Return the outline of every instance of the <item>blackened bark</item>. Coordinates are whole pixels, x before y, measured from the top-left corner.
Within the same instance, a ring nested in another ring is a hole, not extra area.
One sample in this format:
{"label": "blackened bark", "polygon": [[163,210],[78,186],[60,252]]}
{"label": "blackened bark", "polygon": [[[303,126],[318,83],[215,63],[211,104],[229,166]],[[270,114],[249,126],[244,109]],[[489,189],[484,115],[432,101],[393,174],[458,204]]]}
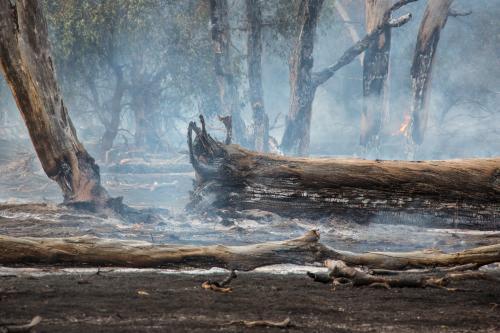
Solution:
{"label": "blackened bark", "polygon": [[410,146],[422,144],[424,138],[429,114],[428,105],[430,94],[430,90],[432,71],[441,31],[445,26],[453,0],[434,0],[428,2],[419,30],[411,71],[412,86],[411,115],[411,120],[408,128],[409,132],[408,138]]}
{"label": "blackened bark", "polygon": [[237,88],[233,71],[230,51],[231,41],[230,29],[228,19],[228,5],[227,0],[210,0],[210,8],[211,36],[214,54],[214,66],[219,93],[219,98],[222,110],[222,116],[226,116],[230,115],[232,120],[232,128],[233,132],[232,137],[236,142],[244,146],[248,146],[248,142],[246,132],[246,127],[241,115]]}
{"label": "blackened bark", "polygon": [[[282,216],[316,218],[328,216],[342,216],[360,222],[372,220],[396,222],[404,221],[405,216],[409,221],[438,226],[463,226],[483,228],[497,228],[500,205],[500,158],[419,162],[399,161],[374,161],[358,159],[312,158],[296,158],[253,152],[234,145],[225,145],[211,138],[202,123],[202,130],[191,122],[188,140],[191,162],[196,172],[197,180],[190,207],[204,211],[213,207],[235,212],[247,209],[256,209],[273,212]],[[197,134],[194,140],[190,137],[193,131]]]}
{"label": "blackened bark", "polygon": [[377,148],[379,144],[379,138],[383,123],[387,115],[387,108],[388,80],[391,38],[391,28],[384,23],[389,19],[392,0],[365,0],[365,24],[368,35],[383,25],[384,27],[381,32],[377,37],[370,45],[365,52],[363,64],[363,95],[364,99],[363,108],[361,116],[361,127],[360,144],[366,147],[372,147]]}
{"label": "blackened bark", "polygon": [[23,117],[38,156],[47,175],[58,183],[63,192],[65,203],[75,203],[90,202],[101,207],[108,203],[109,197],[105,189],[101,186],[98,166],[79,141],[57,85],[48,39],[47,26],[43,16],[41,1],[19,0],[14,4],[8,0],[0,0],[0,58],[2,71],[12,91],[19,109]]}
{"label": "blackened bark", "polygon": [[246,0],[246,12],[248,28],[247,41],[247,59],[250,101],[252,110],[253,120],[253,146],[256,151],[265,152],[269,151],[269,120],[264,107],[262,81],[262,38],[261,34],[262,24],[262,17],[260,4],[260,0]]}
{"label": "blackened bark", "polygon": [[312,80],[313,56],[314,42],[317,24],[320,13],[324,0],[303,0],[300,5],[298,17],[300,29],[298,37],[290,59],[290,107],[286,122],[285,130],[281,144],[281,148],[284,152],[301,155],[308,155],[309,151],[311,112],[313,102],[316,89]]}

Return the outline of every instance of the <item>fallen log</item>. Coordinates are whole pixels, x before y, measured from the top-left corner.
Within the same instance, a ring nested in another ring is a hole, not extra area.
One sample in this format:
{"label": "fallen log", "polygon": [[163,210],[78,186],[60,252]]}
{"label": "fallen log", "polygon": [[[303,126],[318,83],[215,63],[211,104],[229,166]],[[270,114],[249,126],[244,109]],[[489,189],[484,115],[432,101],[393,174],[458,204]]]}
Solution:
{"label": "fallen log", "polygon": [[433,251],[421,251],[394,253],[388,252],[369,252],[360,254],[334,249],[319,242],[319,232],[312,230],[301,237],[289,240],[238,246],[213,245],[209,246],[195,246],[156,244],[140,241],[105,239],[90,236],[58,238],[13,237],[0,235],[0,265],[45,264],[67,266],[80,266],[84,265],[97,266],[132,267],[170,267],[174,268],[191,267],[207,268],[218,267],[239,270],[248,270],[267,265],[288,263],[293,264],[304,264],[324,261],[328,259],[341,260],[350,265],[361,265],[369,267],[388,270],[429,267],[441,267],[474,264],[476,268],[480,266],[500,261],[500,244],[480,247],[449,254]]}
{"label": "fallen log", "polygon": [[199,267],[204,268],[219,267],[240,270],[250,270],[261,266],[284,263],[302,264],[322,261],[330,257],[331,250],[319,243],[319,235],[316,231],[312,231],[299,238],[283,241],[240,246],[225,246],[221,245],[203,246],[184,246],[152,244],[147,242],[109,239],[103,239],[91,236],[60,238],[40,238],[26,237],[20,238],[5,236],[0,236],[0,264],[56,264],[70,266],[89,265],[98,266],[139,267]]}
{"label": "fallen log", "polygon": [[354,216],[358,222],[386,214],[414,214],[430,220],[434,225],[438,223],[493,228],[499,225],[498,217],[500,210],[500,158],[469,159],[434,161],[391,161],[333,158],[300,158],[253,152],[236,145],[226,145],[213,139],[206,130],[201,116],[202,129],[193,122],[188,127],[188,143],[190,151],[190,160],[196,172],[197,180],[189,208],[205,211],[213,207],[236,211],[248,209],[258,209],[286,216],[315,218],[333,215]]}

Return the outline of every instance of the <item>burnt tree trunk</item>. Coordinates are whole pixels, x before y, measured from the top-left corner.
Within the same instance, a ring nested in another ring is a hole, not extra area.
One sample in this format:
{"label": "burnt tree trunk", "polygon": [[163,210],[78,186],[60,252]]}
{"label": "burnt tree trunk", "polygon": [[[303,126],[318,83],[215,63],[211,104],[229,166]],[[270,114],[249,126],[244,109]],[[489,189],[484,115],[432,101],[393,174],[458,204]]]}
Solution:
{"label": "burnt tree trunk", "polygon": [[41,3],[37,1],[21,0],[14,3],[8,0],[0,0],[0,58],[2,71],[12,91],[18,107],[21,112],[37,154],[47,175],[58,183],[63,192],[65,203],[73,203],[90,202],[99,206],[106,205],[110,199],[106,191],[101,185],[98,166],[79,141],[57,85],[48,39],[46,22],[43,16]]}
{"label": "burnt tree trunk", "polygon": [[228,5],[227,0],[210,0],[210,12],[211,36],[214,54],[214,67],[219,93],[219,99],[222,110],[222,116],[231,116],[232,126],[232,133],[231,137],[238,143],[244,146],[248,146],[245,124],[241,116],[238,93],[232,66],[230,47],[231,47],[231,38],[228,17]]}
{"label": "burnt tree trunk", "polygon": [[365,0],[365,24],[368,35],[383,25],[385,26],[376,39],[372,42],[365,52],[363,64],[363,108],[361,116],[361,125],[360,144],[368,148],[378,148],[380,132],[384,121],[387,115],[387,108],[388,80],[391,38],[391,28],[384,23],[389,20],[392,0]]}
{"label": "burnt tree trunk", "polygon": [[269,151],[269,120],[264,107],[262,80],[262,35],[261,31],[262,27],[262,17],[260,4],[259,0],[246,0],[246,12],[248,28],[247,37],[247,59],[250,101],[252,110],[253,120],[253,146],[256,151],[265,152]]}
{"label": "burnt tree trunk", "polygon": [[115,76],[115,87],[112,98],[109,103],[109,119],[104,119],[105,131],[101,139],[101,159],[105,162],[107,152],[113,147],[114,141],[118,133],[121,118],[122,108],[122,101],[124,94],[126,86],[123,75],[122,67],[115,65],[112,69]]}
{"label": "burnt tree trunk", "polygon": [[350,63],[374,43],[385,30],[401,26],[407,23],[412,17],[409,13],[395,19],[390,19],[391,13],[405,5],[418,0],[401,0],[392,5],[384,14],[386,18],[382,23],[347,50],[335,63],[318,72],[312,72],[313,62],[314,34],[322,1],[314,0],[301,2],[299,13],[301,27],[298,39],[290,60],[290,85],[291,89],[290,108],[282,141],[281,148],[288,153],[292,153],[302,156],[309,155],[310,127],[312,112],[312,105],[317,87],[329,80],[339,69]]}
{"label": "burnt tree trunk", "polygon": [[[191,123],[188,132],[191,162],[197,174],[197,182],[190,207],[204,211],[213,207],[231,210],[258,209],[286,216],[314,218],[335,215],[354,217],[354,221],[365,221],[373,217],[380,219],[390,217],[396,221],[407,217],[410,221],[415,215],[419,221],[431,224],[470,225],[487,228],[498,224],[498,214],[500,207],[500,158],[419,162],[399,161],[373,161],[357,159],[318,159],[296,158],[252,152],[235,145],[225,145],[212,139],[203,126],[200,130],[195,123]],[[197,134],[193,142],[192,135],[193,130]]]}
{"label": "burnt tree trunk", "polygon": [[290,105],[289,112],[287,117],[285,131],[281,143],[281,148],[284,152],[305,155],[309,154],[310,129],[312,104],[316,90],[312,78],[314,40],[318,20],[324,0],[304,0],[300,3],[298,19],[300,28],[298,37],[290,59]]}
{"label": "burnt tree trunk", "polygon": [[424,138],[429,114],[428,105],[430,94],[429,90],[431,83],[432,70],[434,62],[441,31],[444,27],[447,21],[453,0],[435,0],[428,2],[419,30],[411,71],[412,87],[412,94],[410,114],[411,118],[410,124],[408,128],[409,132],[407,136],[409,139],[410,150],[415,145],[421,144]]}

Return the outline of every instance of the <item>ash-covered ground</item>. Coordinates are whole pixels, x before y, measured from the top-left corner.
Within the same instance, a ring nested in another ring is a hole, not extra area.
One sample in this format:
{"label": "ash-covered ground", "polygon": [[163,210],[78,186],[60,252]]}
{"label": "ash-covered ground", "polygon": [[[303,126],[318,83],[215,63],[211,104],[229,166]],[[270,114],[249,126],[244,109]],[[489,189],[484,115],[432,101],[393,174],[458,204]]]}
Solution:
{"label": "ash-covered ground", "polygon": [[[226,332],[255,331],[370,332],[374,331],[395,332],[500,332],[500,287],[497,282],[487,281],[460,282],[453,285],[457,290],[348,288],[334,291],[331,286],[312,282],[305,274],[305,270],[318,270],[318,267],[299,267],[287,265],[243,273],[232,283],[233,293],[224,294],[203,290],[200,283],[226,272],[219,270],[176,271],[156,269],[135,270],[102,268],[68,269],[53,267],[0,267],[0,326],[5,323],[27,323],[33,316],[40,315],[43,321],[35,328],[42,332],[79,332],[222,331]],[[355,220],[346,220],[333,217],[316,220],[285,218],[263,211],[246,211],[231,217],[209,212],[194,214],[185,211],[194,176],[184,154],[167,160],[139,160],[102,168],[102,181],[113,196],[124,196],[127,204],[133,207],[150,209],[155,218],[129,220],[70,209],[59,205],[61,198],[58,187],[44,175],[35,157],[19,145],[6,152],[4,146],[0,161],[0,234],[13,236],[56,237],[91,235],[100,237],[141,240],[158,243],[205,245],[210,244],[236,245],[286,239],[299,236],[312,229],[320,230],[321,242],[336,248],[354,251],[381,250],[405,250],[435,248],[450,251],[500,242],[500,231],[431,227],[417,219],[401,221],[394,215],[382,223],[357,224]],[[246,328],[241,320],[262,320],[281,321],[289,317],[291,325],[286,328]]]}

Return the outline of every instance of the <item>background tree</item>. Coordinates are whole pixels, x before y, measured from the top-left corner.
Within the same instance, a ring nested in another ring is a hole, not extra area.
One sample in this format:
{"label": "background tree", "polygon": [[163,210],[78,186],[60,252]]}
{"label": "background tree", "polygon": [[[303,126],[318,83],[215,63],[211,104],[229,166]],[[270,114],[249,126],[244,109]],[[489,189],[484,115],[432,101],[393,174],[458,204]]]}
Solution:
{"label": "background tree", "polygon": [[253,146],[256,151],[266,152],[269,150],[269,119],[265,111],[262,84],[262,30],[263,26],[261,6],[259,0],[246,0],[247,37],[247,58],[250,104],[252,109],[253,123]]}
{"label": "background tree", "polygon": [[431,84],[432,70],[439,41],[441,32],[447,21],[453,0],[436,0],[427,2],[427,6],[419,28],[411,71],[412,88],[411,105],[410,113],[411,117],[410,123],[408,128],[409,132],[408,137],[410,141],[408,148],[413,159],[415,144],[420,145],[423,141],[428,120],[429,112],[428,103],[430,95],[429,88]]}

